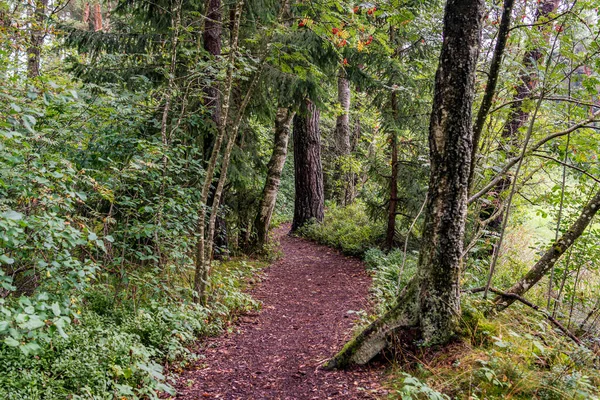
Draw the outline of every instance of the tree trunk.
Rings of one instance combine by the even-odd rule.
[[[515,155],[514,148],[518,141],[518,131],[528,120],[530,111],[523,109],[523,101],[530,96],[537,85],[537,74],[534,69],[543,54],[539,47],[526,52],[522,63],[525,69],[520,76],[520,84],[516,87],[509,113],[506,123],[502,131],[502,137],[508,140],[509,147],[507,154],[509,158]],[[493,96],[492,85],[495,90],[501,59],[509,32],[510,18],[513,4],[513,0],[506,0],[499,32],[499,36],[493,58],[486,90],[475,126],[475,153],[477,150],[477,146],[483,127],[487,113],[490,107]],[[507,176],[497,182],[493,191],[495,196],[483,205],[480,214],[480,219],[485,220],[496,214],[496,218],[488,223],[488,229],[494,232],[500,231],[505,210],[499,210],[502,205],[502,195],[511,187],[512,181],[511,177]],[[549,14],[555,10],[558,5],[558,0],[542,0],[535,14],[535,22],[548,18]],[[484,254],[489,255],[493,253],[493,248],[496,244],[494,239],[492,246]],[[469,186],[471,187],[474,173],[474,169],[472,169],[470,179]],[[475,156],[472,160],[472,168],[476,166]]]
[[[293,124],[294,163],[295,181],[295,197],[294,214],[291,231],[293,232],[311,220],[322,221],[324,216],[324,199],[323,176],[320,149],[319,111],[311,100],[307,100],[302,114],[294,117]]]
[[[31,30],[30,45],[27,50],[27,74],[30,79],[40,75],[40,65],[41,49],[45,36],[44,29],[44,25],[46,17],[46,9],[48,4],[48,0],[40,0],[35,2],[35,6],[34,17],[31,22]]]
[[[90,15],[90,6],[89,2],[84,3],[83,18],[82,22],[85,24],[88,24],[89,27]]]
[[[198,241],[196,245],[195,266],[194,289],[196,293],[194,300],[197,302],[205,300],[206,288],[206,279],[204,278],[208,273],[208,268],[206,254],[205,229],[208,205],[207,202],[212,184],[221,146],[225,133],[230,106],[233,84],[236,54],[238,49],[239,29],[244,0],[239,0],[235,7],[235,22],[233,26],[232,35],[231,50],[229,55],[225,86],[225,94],[223,104],[222,104],[217,136],[206,168],[205,180],[203,184],[197,225],[198,235]]]
[[[275,132],[273,150],[268,166],[267,177],[263,191],[258,213],[256,217],[255,224],[257,235],[257,247],[262,248],[268,239],[268,231],[272,215],[275,205],[280,184],[281,176],[287,156],[287,150],[289,138],[289,132],[291,123],[294,116],[294,112],[287,108],[280,108],[277,113],[275,123]]]
[[[203,35],[203,44],[204,48],[211,56],[216,57],[220,56],[222,47],[221,36],[222,32],[221,19],[221,0],[207,0],[206,7],[206,17]],[[220,96],[220,91],[216,82],[204,89],[205,106],[210,110],[213,122],[218,131],[221,117],[220,110],[221,105]],[[224,248],[228,245],[227,232],[227,225],[224,218],[217,217],[215,230],[220,233],[215,237],[215,247]],[[215,139],[210,130],[203,138],[203,145],[204,163],[208,162],[208,156],[211,152]],[[209,197],[209,204],[214,204],[214,192],[215,188],[212,188]]]
[[[350,83],[344,70],[340,68],[338,79],[338,99],[341,109],[341,113],[337,116],[335,134],[335,143],[337,170],[341,171],[344,166],[342,159],[349,156],[351,151],[350,136],[350,119],[349,121],[351,92],[350,91]],[[351,201],[353,190],[351,177],[351,173],[347,172],[337,172],[336,180],[340,181],[340,188],[338,192],[338,197],[340,204],[348,205]]]
[[[514,143],[519,128],[523,127],[529,116],[529,111],[523,109],[523,101],[530,95],[537,85],[537,73],[533,70],[542,55],[542,50],[539,48],[535,48],[525,53],[522,64],[526,70],[520,76],[521,83],[517,86],[506,124],[502,132],[502,136]],[[539,23],[541,20],[545,20],[549,17],[550,13],[554,12],[558,6],[559,0],[542,0],[536,12],[535,23]]]
[[[203,35],[203,41],[204,49],[211,55],[216,57],[221,55],[221,34],[222,30],[221,25],[221,0],[208,0],[206,6],[206,17]],[[205,88],[205,97],[206,101],[205,105],[211,110],[213,120],[217,126],[220,122],[220,99],[218,87],[215,84]]]
[[[473,130],[474,143],[469,182],[469,189],[471,186],[475,170],[479,140],[484,127],[485,122],[492,104],[494,96],[496,92],[496,88],[503,56],[510,30],[511,17],[514,4],[514,0],[504,0],[503,11],[493,55],[490,66],[485,92],[478,111],[475,124]]]
[[[472,108],[476,65],[479,51],[481,25],[484,8],[483,2],[479,0],[448,0],[444,22],[444,40],[440,62],[436,75],[435,90],[429,133],[431,171],[422,242],[418,266],[420,326],[424,339],[430,343],[445,343],[455,334],[460,314],[460,286],[459,281],[467,206],[470,164],[473,151]]]
[[[391,146],[391,166],[390,189],[390,195],[388,209],[388,218],[385,245],[387,249],[393,249],[396,227],[396,219],[398,195],[398,142],[397,133],[395,125],[397,122],[398,111],[397,96],[395,92],[392,92],[391,97],[392,114],[394,118],[394,125],[392,128],[390,144]]]
[[[93,7],[93,29],[94,31],[98,31],[102,30],[103,25],[102,22],[102,18],[101,7],[100,3],[95,3]]]
[[[543,276],[550,271],[558,260],[565,252],[583,233],[588,226],[600,207],[600,189],[588,204],[584,207],[580,216],[560,239],[550,246],[538,262],[526,274],[506,292],[521,296],[542,279]],[[503,310],[513,303],[516,299],[509,297],[498,296],[494,300],[497,310]]]
[[[380,351],[387,346],[387,338],[397,329],[417,326],[426,344],[443,344],[448,342],[456,332],[460,315],[460,285],[459,280],[466,216],[468,183],[473,142],[472,118],[475,72],[479,50],[481,26],[484,4],[482,0],[450,0],[446,4],[444,22],[444,40],[435,82],[435,91],[429,131],[431,170],[423,236],[417,274],[400,295],[394,308],[373,323],[328,363],[327,367],[344,367],[352,363],[364,364]]]

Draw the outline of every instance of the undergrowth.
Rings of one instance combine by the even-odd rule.
[[[517,306],[504,312],[491,321],[483,316],[484,302],[468,298],[463,300],[463,340],[442,349],[423,348],[421,353],[406,355],[403,363],[398,363],[389,374],[388,384],[392,392],[391,398],[414,399],[537,399],[551,400],[568,399],[598,399],[600,395],[600,372],[596,367],[597,357],[590,351],[571,342],[559,333],[543,318]]]
[[[392,307],[398,294],[405,286],[414,275],[416,269],[417,255],[410,253],[406,255],[406,260],[404,260],[404,252],[398,249],[393,250],[386,254],[382,250],[375,248],[371,248],[364,253],[364,260],[367,267],[372,273],[372,285],[370,290],[375,306],[375,310],[378,315],[381,315]]]
[[[200,337],[217,334],[227,327],[238,313],[259,307],[257,303],[241,291],[248,280],[255,276],[262,263],[241,260],[217,264],[211,278],[213,289],[211,300],[206,307],[188,302],[183,302],[167,291],[157,296],[148,295],[151,286],[124,289],[117,291],[110,285],[95,285],[79,300],[73,297],[73,312],[63,334],[51,336],[46,342],[38,339],[39,349],[27,354],[18,348],[0,342],[0,398],[10,400],[43,399],[157,399],[160,392],[175,394],[163,366],[167,365],[170,370],[178,371],[196,356],[187,348]],[[160,282],[149,282],[153,286]]]
[[[384,228],[380,223],[374,222],[367,215],[364,203],[356,201],[352,204],[343,208],[333,203],[328,204],[323,222],[308,224],[302,227],[298,230],[298,234],[309,238],[323,244],[337,248],[349,255],[361,255],[367,250],[378,245],[384,233]]]

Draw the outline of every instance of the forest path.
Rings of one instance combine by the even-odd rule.
[[[380,385],[382,370],[376,367],[360,368],[349,371],[324,371],[319,367],[340,348],[351,335],[351,328],[356,319],[354,311],[366,309],[370,280],[362,263],[358,259],[346,257],[337,251],[300,238],[287,236],[289,225],[275,231],[285,256],[266,269],[264,279],[250,293],[263,304],[260,312],[242,317],[237,325],[237,332],[206,340],[199,350],[202,357],[194,368],[184,372],[177,382],[178,400],[207,399],[294,399],[376,399],[386,394]]]

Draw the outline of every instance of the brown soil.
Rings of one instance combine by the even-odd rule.
[[[320,366],[350,338],[353,324],[356,320],[356,311],[366,309],[370,280],[359,260],[347,257],[334,250],[303,239],[284,235],[290,227],[283,227],[276,232],[285,256],[267,269],[264,280],[250,292],[263,304],[259,314],[242,316],[237,327],[237,332],[210,339],[203,343],[199,351],[202,358],[193,369],[183,373],[177,383],[178,399],[375,399],[386,394],[380,385],[382,367],[359,368],[348,371],[324,371]]]

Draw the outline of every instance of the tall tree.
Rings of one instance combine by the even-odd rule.
[[[543,55],[542,46],[536,46],[525,52],[522,62],[524,69],[519,76],[519,82],[515,89],[508,116],[501,135],[508,143],[509,147],[507,153],[508,157],[514,157],[519,137],[519,130],[528,120],[531,111],[524,105],[525,100],[531,96],[537,85],[538,79],[537,65]],[[504,10],[499,30],[499,35],[494,54],[484,97],[477,118],[475,129],[476,149],[494,94],[502,56],[510,30],[509,28],[513,4],[513,0],[507,0],[504,4]],[[502,194],[506,192],[511,185],[512,179],[507,176],[497,182],[493,191],[495,197],[482,208],[481,217],[485,219],[495,216],[489,223],[488,227],[496,231],[500,230],[504,212],[500,207],[501,202],[499,200]],[[558,7],[558,0],[541,0],[534,16],[534,24],[539,24],[538,29],[543,29],[543,24]],[[472,168],[470,182],[471,187],[475,170],[476,161],[475,156],[472,161]]]
[[[213,181],[218,160],[220,156],[222,143],[226,135],[227,124],[230,108],[234,78],[234,73],[236,57],[239,46],[239,36],[241,16],[244,0],[239,0],[233,9],[234,11],[233,23],[231,35],[231,48],[228,60],[227,70],[224,84],[225,90],[221,107],[220,121],[218,125],[218,132],[207,165],[205,179],[202,187],[201,198],[201,203],[199,209],[197,224],[198,232],[198,240],[196,245],[195,266],[194,289],[196,293],[195,301],[206,301],[206,288],[212,254],[212,249],[209,242],[205,236],[206,230],[206,221],[208,213],[208,200]],[[218,205],[219,203],[217,199],[213,199],[213,205]]]
[[[390,194],[388,206],[388,218],[386,232],[386,238],[385,245],[388,250],[393,248],[396,230],[396,221],[398,198],[398,175],[399,171],[398,152],[398,134],[395,126],[393,126],[390,136],[391,156]],[[392,115],[395,123],[397,122],[398,114],[397,94],[392,91],[391,98]]]
[[[35,1],[35,7],[33,11],[33,17],[31,23],[31,32],[30,43],[27,52],[27,73],[30,78],[36,77],[40,75],[40,66],[41,48],[45,37],[44,26],[46,18],[46,11],[48,4],[48,0],[39,0]]]
[[[216,58],[221,55],[222,47],[222,23],[221,0],[207,0],[206,7],[206,15],[203,36],[203,47],[212,57]],[[221,121],[221,110],[220,92],[216,78],[214,83],[205,87],[204,91],[205,99],[205,106],[210,110],[213,123],[218,128]],[[227,248],[227,226],[226,221],[220,214],[216,220],[216,231],[219,232],[215,242],[218,249]],[[211,133],[211,131],[207,131],[204,140],[203,146],[204,162],[208,162],[215,137]],[[210,204],[214,204],[214,188],[211,188],[208,200]]]
[[[336,119],[335,138],[335,154],[337,158],[338,171],[344,170],[343,159],[348,157],[351,153],[350,132],[350,106],[351,96],[350,83],[343,68],[340,68],[338,79],[338,101],[341,109]],[[351,203],[353,196],[354,188],[353,182],[349,173],[339,173],[338,177],[341,181],[340,188],[338,194],[340,203],[345,205]]]
[[[473,156],[471,162],[471,168],[469,182],[469,188],[471,186],[477,159],[477,154],[480,137],[486,120],[493,101],[493,98],[496,93],[496,89],[503,57],[510,31],[510,26],[514,4],[514,0],[504,0],[503,9],[501,20],[499,27],[495,46],[488,74],[488,79],[485,87],[485,91],[477,114],[474,126],[474,147]]]
[[[203,45],[205,50],[214,57],[221,56],[221,36],[222,32],[221,21],[221,0],[207,0],[206,9],[206,16],[203,34]],[[216,85],[210,85],[205,89],[206,103],[212,113],[212,118],[217,126],[220,122],[220,101],[219,90]]]
[[[267,242],[268,236],[268,231],[272,215],[275,205],[280,184],[283,169],[287,156],[287,151],[289,138],[290,126],[295,114],[291,109],[282,107],[278,109],[275,121],[274,141],[272,154],[268,164],[268,171],[258,211],[255,222],[255,226],[257,233],[257,246],[261,247]]]
[[[459,280],[467,206],[468,179],[473,148],[472,109],[476,65],[479,51],[481,27],[484,5],[482,0],[448,0],[445,10],[442,50],[435,81],[435,91],[429,131],[429,139],[431,170],[422,244],[416,276],[403,290],[393,308],[370,325],[328,363],[327,367],[343,367],[353,363],[364,364],[387,346],[387,338],[394,330],[417,327],[427,344],[442,344],[447,342],[456,334],[460,312],[460,284]]]
[[[320,115],[319,111],[313,102],[307,99],[299,113],[293,119],[294,170],[295,184],[295,193],[294,214],[291,231],[295,231],[311,220],[322,221],[324,216],[324,199],[323,174],[321,160],[320,128],[319,121]]]

